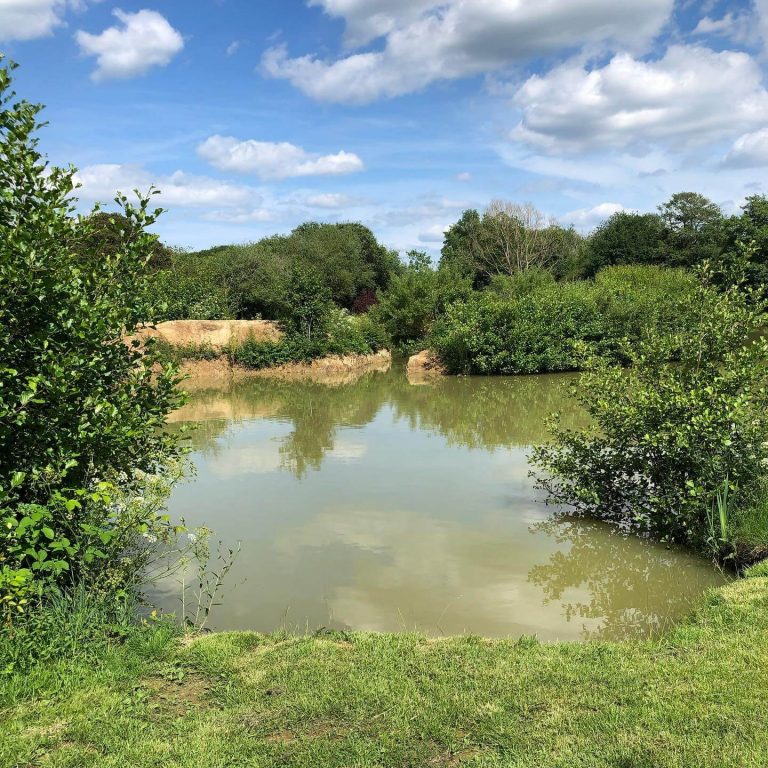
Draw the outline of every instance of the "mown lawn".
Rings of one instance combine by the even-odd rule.
[[[311,638],[230,633],[182,641],[163,629],[140,633],[125,644],[91,661],[40,667],[27,676],[6,676],[0,738],[0,766],[233,768],[249,766],[487,766],[659,768],[665,766],[762,768],[768,764],[768,577],[752,577],[713,592],[689,622],[659,640],[637,643],[539,644],[533,640],[491,641],[468,637],[433,641],[416,635],[335,634]]]

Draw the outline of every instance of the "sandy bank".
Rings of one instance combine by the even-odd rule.
[[[161,323],[156,326],[144,328],[135,335],[138,339],[158,338],[174,346],[181,347],[192,346],[206,346],[223,350],[235,344],[241,343],[250,336],[257,341],[266,341],[277,342],[282,338],[283,334],[276,322],[261,320],[218,320],[214,321],[190,320],[177,320]]]
[[[232,364],[225,356],[216,360],[186,361],[181,365],[181,373],[189,377],[184,383],[184,388],[193,391],[204,389],[227,387],[231,382],[252,378],[275,378],[288,381],[310,381],[330,385],[338,385],[352,383],[365,374],[371,372],[385,372],[389,370],[392,360],[390,351],[383,350],[374,354],[366,355],[329,356],[306,363],[292,363],[261,370],[254,370]]]
[[[429,350],[423,350],[409,358],[406,369],[407,378],[411,384],[417,384],[428,383],[436,378],[446,375],[445,368],[435,353]]]

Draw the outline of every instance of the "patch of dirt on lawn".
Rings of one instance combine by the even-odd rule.
[[[186,672],[181,680],[176,680],[160,676],[149,678],[144,681],[144,685],[148,690],[151,702],[155,704],[162,714],[173,717],[182,717],[192,709],[200,709],[210,706],[209,695],[212,689],[212,683],[203,676],[194,672]]]

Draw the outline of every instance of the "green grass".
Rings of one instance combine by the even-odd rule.
[[[712,593],[690,621],[657,640],[633,643],[539,644],[535,640],[493,641],[470,637],[430,640],[417,635],[331,634],[308,638],[224,632],[183,643],[163,629],[135,632],[122,647],[109,649],[88,660],[61,661],[26,687],[27,695],[7,697],[0,714],[0,766],[241,768],[257,766],[487,766],[657,768],[672,766],[763,768],[768,758],[768,579],[758,566],[749,577]]]

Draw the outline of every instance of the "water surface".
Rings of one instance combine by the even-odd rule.
[[[314,630],[321,627],[381,631],[417,630],[433,635],[472,633],[487,636],[536,635],[542,639],[626,638],[660,630],[684,614],[707,587],[722,583],[723,577],[703,560],[650,542],[622,536],[606,524],[555,517],[529,476],[528,448],[546,438],[545,417],[558,409],[567,423],[577,426],[585,420],[566,395],[572,377],[555,375],[507,378],[449,378],[421,387],[409,384],[401,367],[368,375],[355,383],[337,386],[257,380],[196,392],[173,421],[198,425],[192,436],[197,477],[176,489],[169,504],[172,515],[213,529],[226,546],[240,540],[243,546],[209,626],[215,629]],[[164,606],[173,609],[175,597],[168,593]]]

